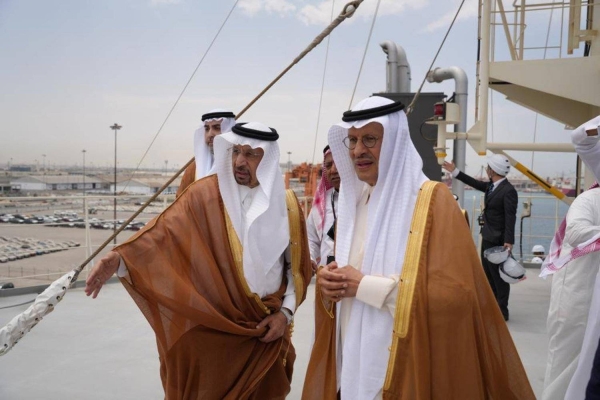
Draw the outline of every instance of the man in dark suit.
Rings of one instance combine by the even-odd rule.
[[[497,246],[503,246],[512,250],[514,242],[514,231],[518,201],[518,195],[512,184],[506,178],[510,168],[510,162],[505,155],[495,154],[488,158],[488,165],[485,170],[489,178],[489,182],[478,180],[458,170],[452,162],[444,162],[443,168],[452,174],[453,178],[457,179],[474,188],[485,193],[484,202],[484,209],[480,218],[482,240],[481,259],[485,273],[504,317],[507,322],[509,318],[508,305],[510,285],[501,278],[499,272],[499,265],[491,263],[483,256],[483,252],[489,248]]]

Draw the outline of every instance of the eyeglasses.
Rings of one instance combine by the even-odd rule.
[[[364,146],[368,148],[373,148],[376,144],[380,138],[375,136],[368,135],[361,137],[361,141]],[[355,137],[350,137],[348,136],[343,139],[343,143],[348,149],[353,150],[355,149],[358,142],[358,139]]]
[[[232,157],[236,158],[240,155],[243,154],[246,159],[249,160],[256,160],[262,157],[262,154],[258,152],[254,152],[249,150],[248,151],[244,151],[239,147],[231,147],[230,149],[232,153]]]

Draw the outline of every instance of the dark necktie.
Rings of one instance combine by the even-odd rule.
[[[494,184],[492,183],[490,183],[485,194],[486,197],[490,197],[489,196],[492,192],[494,189]]]

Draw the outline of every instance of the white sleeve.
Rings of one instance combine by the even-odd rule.
[[[452,178],[456,178],[460,172],[461,171],[457,168],[455,168],[451,173]]]
[[[594,217],[597,213],[594,200],[582,195],[577,198],[570,207],[566,219],[567,225],[565,235],[565,242],[569,244],[570,246],[575,247],[600,234],[600,226],[594,221]]]
[[[316,262],[320,256],[321,239],[318,234],[315,218],[316,210],[313,206],[306,222],[307,228],[307,232],[309,248],[311,259]]]
[[[292,313],[295,313],[296,306],[296,302],[295,285],[291,268],[291,264],[286,260],[289,260],[291,255],[289,246],[286,250],[284,260],[284,268],[287,278],[287,285],[285,293],[284,292],[282,307],[289,309]]]
[[[130,278],[128,270],[125,264],[123,259],[120,257],[119,267],[118,268],[117,273],[117,277],[126,279],[130,284],[131,282],[131,278]]]
[[[387,309],[393,317],[395,314],[396,302],[398,291],[399,275],[392,275],[388,277],[369,275],[365,275],[361,281],[357,290],[356,299],[361,301],[373,307],[380,309]]]
[[[593,173],[596,179],[600,179],[600,144],[598,135],[588,136],[586,130],[597,130],[598,126],[600,123],[600,117],[596,117],[596,118],[580,126],[571,132],[571,139],[577,153],[586,165]]]

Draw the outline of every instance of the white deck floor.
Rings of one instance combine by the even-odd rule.
[[[48,316],[6,355],[0,358],[0,399],[109,399],[113,400],[138,399],[164,399],[160,382],[155,338],[146,321],[124,289],[120,284],[108,284],[95,301],[86,298],[82,289],[74,289],[68,293],[53,313]],[[551,278],[546,281],[537,278],[537,270],[528,270],[529,279],[512,287],[509,326],[535,393],[539,399],[542,390],[547,348],[546,319],[549,301]],[[292,391],[288,399],[299,399],[308,359],[312,328],[312,300],[314,296],[314,285],[310,285],[307,303],[297,312],[294,337],[297,355]],[[0,327],[5,325],[12,317],[25,310],[27,305],[10,308],[1,308],[33,299],[34,295],[0,298]]]

